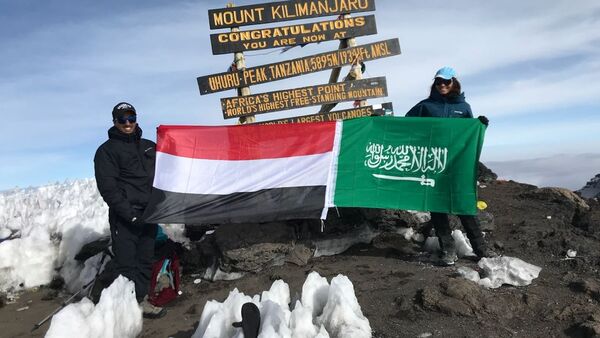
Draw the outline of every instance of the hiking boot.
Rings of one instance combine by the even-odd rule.
[[[148,297],[146,296],[143,301],[139,304],[142,310],[143,316],[144,318],[153,319],[159,318],[163,317],[166,313],[167,312],[164,308],[156,306],[152,304],[148,301]]]
[[[458,259],[457,255],[455,251],[442,251],[440,256],[439,263],[440,265],[447,266],[453,266]]]

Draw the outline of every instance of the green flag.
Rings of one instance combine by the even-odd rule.
[[[333,205],[341,207],[362,207],[430,211],[464,215],[472,215],[476,213],[476,202],[477,198],[476,183],[477,165],[484,138],[485,128],[477,119],[459,118],[419,118],[397,117],[375,117],[349,120],[343,121],[338,157],[332,168],[337,168],[332,197]]]

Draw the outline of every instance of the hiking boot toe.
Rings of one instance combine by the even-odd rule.
[[[453,266],[458,259],[457,254],[454,252],[448,252],[444,251],[440,256],[439,260],[439,264],[445,266]]]
[[[166,315],[166,309],[156,306],[152,304],[145,298],[140,304],[141,310],[142,308],[142,313],[144,318],[153,319],[160,318]]]

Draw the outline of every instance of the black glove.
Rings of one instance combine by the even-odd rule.
[[[142,218],[142,214],[144,214],[139,210],[135,210],[134,212],[134,216],[130,221],[131,224],[135,226],[139,226],[144,224],[144,222]]]
[[[487,117],[483,116],[479,116],[477,117],[482,124],[486,126],[490,125],[489,124],[489,121]]]

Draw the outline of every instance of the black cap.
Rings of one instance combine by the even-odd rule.
[[[117,104],[113,107],[112,113],[113,119],[122,116],[126,113],[129,113],[136,114],[136,111],[134,107],[130,104],[126,102],[121,102]]]

